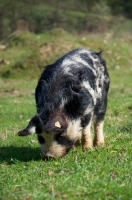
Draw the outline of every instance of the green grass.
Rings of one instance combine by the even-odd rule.
[[[94,148],[92,151],[82,152],[81,146],[73,150],[67,156],[51,161],[42,161],[40,153],[40,148],[35,135],[19,138],[16,133],[27,125],[28,121],[36,112],[34,96],[34,92],[41,69],[40,68],[34,79],[30,76],[25,78],[13,79],[12,76],[7,79],[0,78],[0,166],[0,199],[4,200],[9,199],[13,200],[16,199],[36,200],[51,199],[78,199],[91,200],[95,199],[102,200],[116,200],[128,200],[132,199],[132,143],[132,67],[132,56],[131,41],[123,38],[119,39],[107,38],[107,35],[103,37],[99,36],[91,36],[83,38],[74,38],[73,42],[71,37],[67,35],[68,44],[71,44],[70,48],[82,46],[90,48],[97,51],[101,49],[104,51],[104,56],[107,62],[109,72],[111,79],[111,83],[109,95],[108,108],[106,116],[104,129],[105,135],[105,147],[99,148]],[[61,43],[63,36],[58,39],[60,47],[54,49],[55,57],[49,57],[53,60],[63,52],[59,54],[57,50],[61,48]],[[23,73],[22,68],[20,71],[16,69],[19,78],[19,73]],[[31,68],[27,71],[33,71],[30,75],[36,71]],[[17,52],[18,46],[12,48]],[[7,69],[12,71],[8,65]],[[121,67],[117,70],[115,66]],[[64,52],[69,49],[65,48]],[[53,43],[47,43],[51,45]]]

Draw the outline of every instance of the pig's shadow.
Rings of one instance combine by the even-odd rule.
[[[18,162],[25,162],[41,160],[40,149],[41,148],[35,148],[25,147],[21,147],[10,146],[6,147],[1,147],[0,150],[0,163],[6,162],[6,163],[10,164],[14,164]]]

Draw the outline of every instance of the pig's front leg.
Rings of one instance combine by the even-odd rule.
[[[83,151],[86,151],[88,149],[92,149],[93,148],[93,144],[91,130],[91,125],[92,119],[91,115],[87,115],[87,126],[86,124],[84,128],[83,126],[82,135],[82,147]]]

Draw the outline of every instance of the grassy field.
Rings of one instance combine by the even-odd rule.
[[[63,32],[59,39],[55,37],[51,38],[40,36],[41,40],[39,43],[29,43],[30,52],[27,47],[21,48],[20,44],[16,46],[12,45],[5,50],[0,52],[1,58],[5,58],[10,61],[11,65],[4,64],[0,70],[1,75],[0,84],[0,199],[4,200],[8,199],[12,200],[16,199],[21,200],[68,199],[78,199],[91,200],[95,199],[102,200],[113,199],[124,200],[128,200],[132,199],[132,47],[132,40],[123,38],[117,39],[108,34],[103,37],[99,36],[92,36],[73,38],[70,35],[64,36]],[[97,51],[102,49],[104,53],[104,58],[106,59],[111,80],[108,104],[108,108],[106,116],[104,129],[105,135],[105,147],[99,148],[94,148],[92,151],[82,152],[81,146],[71,151],[67,156],[51,161],[42,161],[40,153],[40,148],[35,135],[23,138],[19,138],[16,133],[27,125],[28,121],[36,112],[34,96],[34,90],[36,86],[38,78],[43,68],[35,69],[33,67],[34,65],[27,69],[30,59],[34,61],[34,57],[28,55],[38,55],[37,51],[47,39],[46,48],[50,48],[49,59],[45,56],[46,64],[55,60],[55,59],[71,49],[77,47],[87,47]],[[24,56],[25,68],[14,67],[19,62],[19,64]],[[8,78],[3,78],[6,72],[9,71]],[[42,59],[40,63],[44,62],[44,56],[36,57]],[[29,76],[21,77],[29,71]],[[59,45],[53,49],[54,44]],[[36,44],[38,49],[33,49]],[[30,45],[33,46],[31,51]],[[16,56],[13,57],[14,51]]]

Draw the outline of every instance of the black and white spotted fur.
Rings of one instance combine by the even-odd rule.
[[[77,140],[82,139],[82,144],[83,150],[91,148],[95,145],[99,146],[104,145],[103,124],[107,106],[107,98],[109,86],[109,77],[106,66],[101,53],[97,53],[88,49],[80,48],[72,51],[65,55],[54,63],[46,67],[39,80],[37,85],[35,94],[37,110],[37,114],[32,118],[28,126],[23,130],[18,133],[19,136],[23,136],[28,135],[32,133],[37,133],[38,139],[41,145],[41,151],[43,157],[61,157],[65,155],[75,144]],[[92,142],[91,131],[90,129],[92,120],[94,123],[94,130],[95,132],[94,143]],[[60,126],[55,126],[55,122],[59,122]]]

